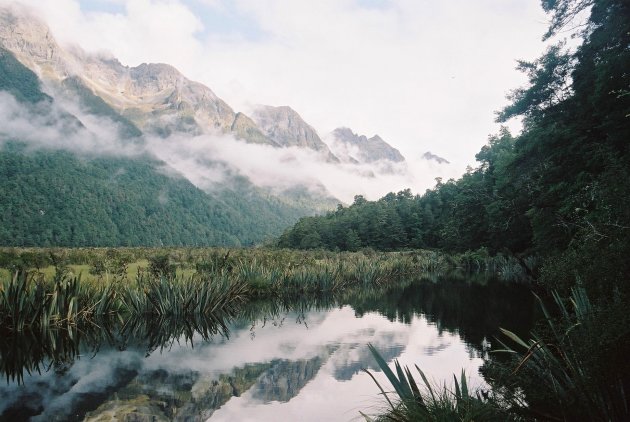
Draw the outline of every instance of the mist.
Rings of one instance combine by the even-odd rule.
[[[6,123],[0,130],[0,143],[10,140],[18,140],[35,149],[64,149],[89,157],[105,155],[130,157],[151,156],[165,163],[162,171],[167,174],[183,176],[200,189],[209,192],[218,189],[231,188],[237,177],[245,177],[255,185],[276,194],[295,188],[305,188],[315,194],[332,196],[345,203],[352,203],[355,194],[372,200],[380,198],[389,192],[410,188],[414,193],[420,193],[434,185],[436,177],[448,178],[458,176],[455,169],[429,162],[418,157],[410,157],[407,162],[398,163],[379,161],[367,164],[337,163],[327,162],[324,156],[315,151],[296,147],[278,148],[267,145],[249,144],[228,134],[213,133],[194,136],[189,134],[177,133],[165,138],[147,135],[140,140],[123,139],[119,135],[120,126],[110,119],[88,113],[72,101],[43,102],[33,106],[21,104],[9,93],[0,93],[0,120]]]

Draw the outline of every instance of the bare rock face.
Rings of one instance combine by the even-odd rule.
[[[0,44],[13,53],[19,61],[32,70],[44,81],[53,95],[67,93],[63,88],[63,82],[69,78],[77,80],[84,86],[144,132],[166,136],[175,132],[183,132],[192,134],[213,133],[233,133],[238,138],[248,142],[276,145],[263,134],[247,116],[235,113],[229,105],[215,95],[213,91],[204,85],[187,79],[175,68],[167,64],[144,64],[134,67],[124,66],[116,59],[102,55],[88,54],[76,47],[63,48],[55,40],[48,27],[26,9],[19,6],[0,7]]]
[[[265,105],[261,105],[256,108],[252,117],[257,124],[262,130],[266,136],[274,141],[279,145],[283,147],[296,146],[311,149],[322,153],[326,156],[328,161],[336,162],[340,161],[332,153],[327,146],[320,138],[315,129],[306,123],[297,112],[287,106],[276,107]]]
[[[444,158],[434,154],[429,151],[427,151],[420,157],[423,159],[429,161],[434,161],[438,163],[439,164],[451,164],[448,160]]]
[[[401,162],[405,160],[401,153],[390,145],[377,135],[368,138],[364,135],[359,135],[355,133],[350,129],[345,127],[334,129],[332,135],[336,146],[335,151],[338,149],[343,151],[340,155],[347,156],[347,161],[352,162],[367,163],[382,160],[388,160],[394,162]]]
[[[16,4],[0,7],[0,43],[8,50],[15,54],[17,59],[27,67],[34,71],[41,77],[55,77],[63,79],[69,74],[69,64],[70,58],[58,45],[47,26],[31,15],[29,10]]]

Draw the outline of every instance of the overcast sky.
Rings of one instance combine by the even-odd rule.
[[[206,84],[238,111],[247,111],[252,104],[290,105],[323,136],[338,126],[346,126],[361,134],[371,136],[377,133],[411,160],[428,150],[449,159],[460,172],[469,164],[474,164],[474,154],[498,128],[493,113],[507,103],[505,96],[508,91],[524,83],[524,76],[515,70],[516,59],[535,59],[544,49],[541,37],[546,28],[547,19],[537,0],[212,0],[21,0],[39,11],[60,41],[76,43],[88,51],[109,51],[127,65],[133,66],[145,62],[164,62],[174,65],[188,77]]]

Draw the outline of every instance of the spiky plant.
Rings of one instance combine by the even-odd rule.
[[[532,338],[526,341],[508,330],[501,330],[515,345],[509,346],[502,342],[504,349],[497,352],[505,352],[517,357],[516,366],[501,384],[506,401],[522,413],[545,419],[566,421],[579,420],[606,421],[630,421],[630,405],[627,395],[628,380],[621,369],[603,375],[601,356],[596,358],[602,349],[611,345],[596,343],[603,326],[598,318],[598,308],[591,304],[583,287],[573,287],[568,307],[557,293],[552,294],[559,314],[556,318],[548,310],[541,299],[537,297],[546,320],[548,328],[543,336],[532,332]]]
[[[488,393],[478,390],[471,394],[464,370],[460,376],[459,380],[453,375],[454,385],[452,389],[445,384],[439,387],[433,387],[423,372],[416,364],[415,367],[422,381],[420,385],[416,382],[409,367],[402,367],[398,361],[394,361],[395,372],[389,367],[387,363],[374,347],[370,344],[368,346],[379,367],[383,371],[395,391],[387,392],[380,384],[369,370],[364,370],[373,380],[385,398],[389,406],[389,411],[376,419],[399,422],[414,421],[500,421],[513,420],[490,397]],[[374,419],[362,413],[367,422]]]

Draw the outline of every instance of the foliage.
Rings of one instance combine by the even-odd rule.
[[[622,421],[630,418],[626,391],[630,385],[630,372],[624,363],[629,349],[630,331],[618,312],[599,309],[590,302],[583,287],[573,288],[568,308],[557,293],[554,298],[559,315],[554,317],[540,301],[548,327],[539,334],[534,333],[529,341],[524,341],[517,335],[507,330],[502,330],[515,346],[507,347],[504,351],[516,356],[507,364],[502,365],[496,362],[485,369],[497,392],[501,394],[504,402],[510,406],[513,411],[523,415],[550,420],[565,420]]]
[[[518,69],[526,73],[528,84],[511,92],[511,103],[498,113],[498,121],[522,116],[525,130],[515,138],[505,130],[490,139],[476,157],[480,164],[458,180],[438,181],[435,188],[414,197],[408,192],[390,193],[374,203],[358,197],[353,205],[322,217],[304,218],[280,237],[279,244],[291,247],[316,247],[347,249],[345,235],[351,228],[360,239],[360,246],[388,250],[419,246],[459,253],[460,266],[481,269],[484,264],[502,266],[504,274],[516,274],[522,270],[537,281],[537,290],[554,298],[559,307],[557,318],[547,314],[549,326],[527,343],[510,334],[524,349],[521,360],[510,366],[495,356],[487,365],[488,380],[497,388],[502,388],[508,403],[528,417],[546,420],[627,420],[629,380],[627,365],[630,288],[628,281],[630,245],[630,94],[630,4],[625,0],[542,0],[544,10],[550,14],[551,21],[545,39],[568,30],[583,42],[572,49],[562,40],[552,45],[539,59],[519,62]],[[569,310],[560,298],[571,295],[574,310]],[[532,255],[543,264],[539,271],[532,264]],[[494,263],[487,257],[504,252]],[[319,242],[301,242],[307,236]]]
[[[494,252],[507,248],[516,253],[528,251],[531,240],[531,230],[525,216],[510,208],[511,202],[505,197],[514,189],[507,184],[507,167],[514,157],[514,139],[505,128],[499,135],[490,137],[489,143],[476,155],[481,167],[470,171],[457,181],[439,182],[437,186],[423,195],[412,195],[410,190],[391,193],[376,201],[367,201],[359,195],[351,206],[338,208],[324,216],[303,218],[292,228],[284,232],[278,241],[278,246],[305,249],[321,248],[347,250],[356,250],[362,247],[369,247],[381,250],[395,250],[413,248],[437,248],[452,252],[462,252],[488,246]]]
[[[296,248],[321,248],[344,250],[369,247],[381,250],[394,250],[418,247],[438,249],[446,252],[471,253],[484,247],[491,256],[499,252],[520,262],[530,277],[538,276],[535,269],[525,263],[529,255],[542,258],[541,284],[566,296],[578,277],[594,301],[610,301],[615,294],[630,300],[630,286],[624,282],[630,272],[630,262],[622,257],[630,254],[630,143],[630,72],[630,3],[619,0],[543,0],[543,8],[551,14],[550,34],[555,34],[569,26],[582,26],[583,30],[574,33],[584,41],[577,48],[569,48],[563,40],[553,45],[537,60],[519,62],[518,68],[527,74],[528,84],[510,93],[511,103],[498,113],[500,121],[519,116],[524,118],[524,131],[516,138],[503,128],[476,156],[479,165],[457,180],[437,181],[436,187],[414,197],[409,190],[388,194],[376,202],[358,196],[352,205],[320,217],[305,217],[280,237],[278,245]],[[475,266],[473,258],[467,264]]]
[[[166,175],[160,170],[161,164],[148,158],[80,157],[62,150],[30,151],[20,143],[6,143],[0,150],[0,210],[0,246],[173,246],[248,245],[263,242],[309,211],[296,208],[264,195],[250,186],[243,186],[235,190],[219,190],[211,195],[198,189],[185,179]]]
[[[34,104],[43,101],[51,101],[50,97],[41,91],[39,79],[36,74],[24,66],[17,60],[13,54],[4,48],[0,47],[0,90],[9,92],[19,101],[29,104]]]
[[[165,172],[163,162],[144,155],[123,156],[61,150],[48,143],[46,148],[33,149],[19,139],[7,139],[6,133],[0,143],[0,246],[236,246],[262,243],[271,239],[300,217],[316,212],[313,208],[330,206],[328,199],[314,199],[298,188],[281,198],[255,186],[244,177],[232,175],[229,186],[217,186],[212,192],[200,190],[183,177]],[[53,99],[43,92],[38,76],[23,65],[9,52],[0,48],[0,91],[6,91],[35,115],[52,115],[55,123],[63,127],[63,133],[69,136],[84,125],[77,118],[56,108]],[[61,93],[75,101],[90,114],[112,120],[119,129],[119,136],[131,145],[143,142],[140,131],[128,120],[113,109],[75,77],[67,77],[61,84]]]
[[[136,316],[142,318],[150,315],[180,318],[231,312],[232,307],[254,298],[267,297],[310,297],[338,294],[355,290],[367,291],[390,288],[406,280],[429,279],[437,274],[449,274],[462,264],[459,256],[449,259],[443,255],[428,251],[377,253],[370,251],[353,253],[308,252],[267,249],[135,249],[0,249],[1,264],[11,275],[0,284],[0,320],[7,329],[19,331],[36,327],[65,327],[103,318]],[[492,258],[481,265],[488,266],[497,259]],[[135,274],[128,269],[135,268]]]
[[[441,387],[433,387],[421,369],[416,364],[416,369],[424,385],[418,385],[411,371],[407,366],[403,368],[397,360],[394,361],[395,372],[390,369],[387,363],[373,346],[368,346],[378,365],[394,388],[394,392],[387,393],[370,371],[366,370],[378,387],[390,406],[389,412],[379,419],[394,421],[495,421],[504,421],[513,420],[484,390],[469,391],[468,383],[463,370],[459,380],[453,375],[454,389],[447,388],[446,384]],[[389,398],[388,393],[398,398],[393,401]],[[373,421],[370,417],[363,415],[367,421]]]
[[[515,316],[520,322],[510,328],[522,333],[521,324],[529,324],[528,304],[520,299],[522,286],[514,286],[516,290],[483,281],[472,286],[463,280],[450,282],[446,279],[434,285],[437,270],[445,273],[458,260],[448,260],[440,254],[425,251],[381,253],[369,250],[356,253],[267,249],[182,248],[110,248],[40,249],[0,248],[1,267],[11,269],[1,271],[0,282],[0,334],[5,340],[0,351],[8,360],[0,359],[0,370],[19,381],[24,371],[46,369],[45,357],[57,362],[71,361],[80,353],[66,343],[79,335],[95,348],[102,342],[125,347],[127,339],[146,338],[149,350],[165,347],[178,339],[209,338],[216,332],[226,332],[230,322],[237,315],[249,325],[262,312],[271,318],[285,312],[287,306],[299,313],[309,309],[350,303],[358,314],[377,311],[393,320],[409,321],[416,313],[425,313],[441,330],[458,331],[471,343],[480,344],[485,331],[496,331],[501,314]],[[37,350],[16,356],[16,350]]]

